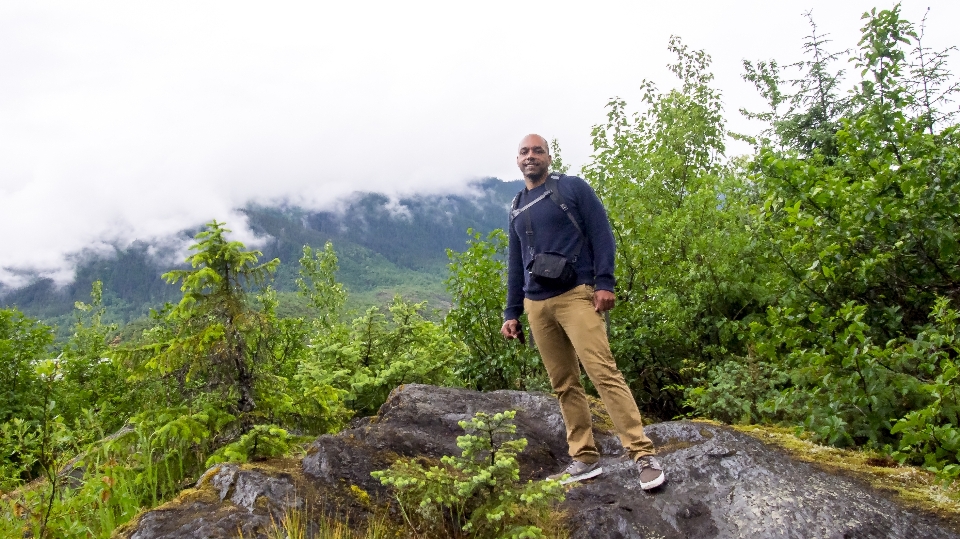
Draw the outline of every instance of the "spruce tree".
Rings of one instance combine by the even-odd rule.
[[[263,363],[261,339],[269,330],[262,314],[253,304],[249,296],[249,287],[263,285],[279,264],[278,258],[265,263],[259,263],[260,251],[245,250],[243,243],[226,240],[224,223],[213,220],[196,237],[197,243],[189,248],[195,252],[186,259],[192,269],[170,271],[162,276],[169,283],[181,283],[182,300],[167,311],[163,326],[156,328],[160,340],[149,346],[150,357],[145,366],[176,375],[181,389],[190,392],[190,387],[224,396],[232,395],[234,412],[247,413],[255,409],[254,387],[258,363]]]

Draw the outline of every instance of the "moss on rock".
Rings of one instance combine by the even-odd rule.
[[[892,493],[909,506],[934,513],[960,527],[960,488],[956,485],[948,487],[938,480],[935,474],[917,467],[900,465],[885,455],[867,450],[852,450],[820,445],[797,436],[792,428],[752,425],[733,425],[734,429],[766,443],[783,449],[796,459],[813,464],[827,472],[851,475],[865,481],[879,491]],[[702,421],[706,423],[719,424],[711,421]]]

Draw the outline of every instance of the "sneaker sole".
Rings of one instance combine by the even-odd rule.
[[[657,478],[652,481],[645,483],[641,481],[640,486],[642,490],[649,490],[657,487],[663,484],[665,480],[665,474],[661,473]]]
[[[560,484],[563,485],[588,479],[595,477],[599,475],[603,472],[603,467],[597,467],[597,468],[588,472],[576,476],[572,476],[565,480],[560,481]]]

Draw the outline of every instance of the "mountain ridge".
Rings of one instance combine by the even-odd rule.
[[[262,260],[281,259],[281,265],[272,284],[279,293],[295,293],[298,263],[304,244],[319,249],[328,241],[332,242],[340,263],[339,279],[359,304],[383,303],[396,292],[420,301],[427,300],[433,307],[443,307],[445,295],[442,283],[446,275],[446,249],[462,250],[466,244],[468,227],[485,234],[504,225],[509,202],[522,185],[522,181],[505,182],[493,177],[470,183],[472,193],[465,194],[415,194],[393,199],[381,193],[357,192],[334,211],[317,211],[296,206],[249,204],[240,210],[247,218],[247,225],[262,242],[256,248],[263,253]],[[97,280],[103,281],[104,301],[110,321],[129,322],[180,296],[178,287],[165,283],[160,275],[185,263],[170,264],[176,250],[168,246],[170,240],[187,241],[199,227],[194,227],[155,242],[138,241],[107,254],[81,253],[71,283],[59,287],[52,279],[35,276],[30,284],[17,288],[0,288],[0,307],[16,307],[28,315],[61,326],[69,325],[76,301],[89,301],[91,283]]]

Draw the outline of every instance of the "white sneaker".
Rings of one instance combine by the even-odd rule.
[[[548,476],[547,479],[552,480],[559,480],[561,484],[566,484],[591,478],[601,474],[603,470],[599,462],[590,464],[575,460],[573,460],[566,468],[558,473]]]
[[[665,475],[659,462],[654,456],[646,456],[636,460],[636,465],[640,475],[640,485],[642,490],[649,490],[661,485],[665,480]]]

